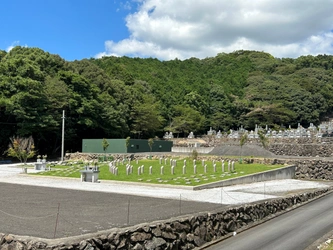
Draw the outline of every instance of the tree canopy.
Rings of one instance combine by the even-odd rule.
[[[17,46],[9,52],[0,50],[0,152],[5,151],[11,137],[16,136],[26,137],[31,135],[35,140],[35,146],[41,154],[56,155],[60,151],[62,110],[66,113],[65,150],[70,152],[81,150],[81,142],[83,138],[147,138],[162,137],[167,130],[179,136],[185,136],[192,131],[197,135],[203,134],[211,127],[216,130],[226,131],[242,126],[247,129],[254,129],[255,125],[274,127],[303,125],[307,126],[311,123],[317,124],[331,116],[333,107],[333,55],[303,56],[295,59],[287,58],[275,58],[268,53],[253,51],[237,51],[230,53],[221,53],[213,57],[202,59],[192,58],[185,60],[162,61],[152,58],[107,57],[69,62],[56,55],[51,54],[38,48],[28,48]]]

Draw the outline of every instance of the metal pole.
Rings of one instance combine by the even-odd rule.
[[[223,186],[221,189],[221,205],[223,205]]]
[[[180,195],[180,199],[179,202],[180,200],[179,205],[179,214],[181,215],[182,214],[182,210],[181,206],[182,206],[181,202],[182,198],[181,197],[181,193]]]
[[[127,225],[129,225],[130,221],[129,222],[130,212],[130,199],[128,199],[127,215]]]
[[[65,123],[65,110],[63,110],[62,123],[62,139],[61,154],[61,160],[63,163],[64,159],[64,139]]]
[[[58,209],[56,219],[55,229],[54,232],[54,239],[56,236],[57,229],[58,223],[59,213],[60,207],[60,203],[58,203]]]

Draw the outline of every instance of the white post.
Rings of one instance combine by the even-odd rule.
[[[61,154],[61,160],[63,163],[64,159],[64,133],[65,129],[64,131],[65,123],[65,110],[63,110],[62,123],[62,139]]]

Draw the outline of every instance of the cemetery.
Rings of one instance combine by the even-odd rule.
[[[306,129],[301,126],[294,130],[275,131],[258,127],[253,131],[247,131],[242,128],[225,134],[210,129],[205,136],[197,139],[194,132],[189,133],[188,138],[177,139],[170,133],[166,134],[163,142],[170,144],[164,144],[157,142],[154,149],[150,148],[147,141],[133,141],[129,143],[123,140],[114,143],[118,148],[112,146],[101,151],[101,139],[93,141],[83,141],[82,147],[87,152],[66,154],[66,160],[62,162],[43,162],[39,161],[34,164],[34,176],[68,177],[73,178],[79,182],[90,182],[96,185],[108,180],[145,184],[155,184],[163,186],[177,186],[194,190],[207,189],[221,187],[221,200],[223,187],[236,184],[288,178],[293,178],[311,180],[333,180],[333,160],[316,157],[322,152],[327,155],[333,154],[330,149],[329,136],[332,128],[329,123],[316,129],[312,124]],[[228,208],[220,208],[210,212],[199,212],[123,228],[114,228],[89,235],[69,237],[60,241],[48,239],[39,239],[31,242],[29,238],[2,236],[1,244],[5,246],[22,246],[26,249],[26,245],[51,249],[120,249],[192,249],[218,238],[228,237],[235,231],[239,232],[316,198],[331,192],[332,188],[323,188],[316,190],[307,190],[303,192],[276,199],[270,199]],[[258,157],[249,154],[245,149],[242,155],[238,152],[229,155],[215,154],[221,146],[240,149],[239,141],[245,133],[248,137],[245,145],[256,145],[264,150],[273,151],[276,157]],[[313,159],[303,159],[288,157],[279,157],[285,153],[297,155],[309,154]],[[267,148],[260,144],[260,134],[263,130],[270,142]],[[189,153],[176,154],[172,153],[176,147],[187,148]],[[199,148],[206,148],[206,153],[199,152]]]
[[[249,164],[245,163],[241,164],[233,159],[205,160],[206,159],[197,160],[189,158],[161,158],[156,159],[140,159],[132,160],[129,158],[118,159],[113,161],[98,162],[78,161],[65,162],[59,165],[53,164],[48,171],[41,171],[36,173],[37,175],[81,178],[81,181],[96,182],[106,180],[124,181],[146,183],[191,186],[197,186],[240,177],[252,174],[283,168],[283,164],[273,164],[253,163]]]

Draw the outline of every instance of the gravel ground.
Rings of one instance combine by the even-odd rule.
[[[247,144],[245,144],[241,149],[239,145],[220,145],[215,147],[209,154],[212,155],[236,156],[241,156],[239,155],[245,156],[266,157],[275,157],[277,156],[273,153],[257,145]]]
[[[0,165],[0,186],[1,190],[0,203],[0,232],[48,238],[72,236],[109,229],[115,227],[120,227],[158,220],[203,211],[212,211],[221,209],[221,207],[264,200],[299,191],[325,187],[331,184],[311,181],[287,180],[273,181],[194,191],[187,187],[170,187],[170,186],[133,184],[110,181],[102,181],[98,183],[92,183],[82,182],[78,179],[35,176],[21,174],[21,169],[14,165]]]

